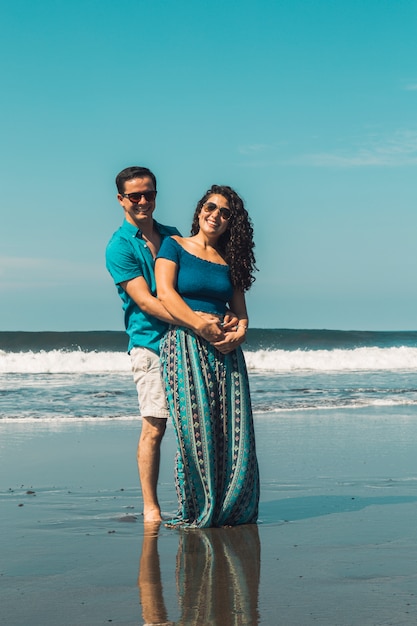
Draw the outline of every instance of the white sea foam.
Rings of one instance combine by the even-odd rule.
[[[356,401],[351,401],[348,399],[344,402],[341,400],[327,404],[322,402],[313,403],[309,404],[300,402],[299,404],[280,406],[273,406],[269,408],[258,409],[255,404],[254,409],[254,415],[271,415],[283,413],[290,413],[310,411],[345,411],[370,408],[381,409],[412,407],[417,406],[417,399],[407,398],[391,398],[375,400],[368,397],[364,397]]]
[[[112,372],[130,372],[130,358],[125,352],[98,352],[94,351],[86,352],[80,350],[74,351],[52,350],[36,352],[29,351],[25,352],[8,352],[0,351],[0,373],[89,373]]]
[[[329,350],[297,350],[293,351],[275,350],[271,351],[265,350],[246,353],[247,366],[251,370],[290,371],[310,370],[315,371],[364,371],[417,370],[417,348],[406,347],[402,346],[387,348],[367,347],[348,350],[339,349]]]
[[[299,371],[335,372],[350,371],[372,371],[417,370],[417,348],[401,346],[388,348],[366,347],[347,350],[340,349],[328,350],[260,350],[253,352],[245,352],[248,369],[254,371],[290,372]],[[112,372],[130,372],[130,358],[125,352],[104,351],[100,352],[94,351],[89,352],[81,351],[52,350],[36,352],[10,352],[0,351],[0,373],[89,373]]]
[[[91,417],[93,416],[68,416],[60,414],[52,414],[47,416],[43,415],[29,416],[25,415],[21,416],[2,417],[0,414],[0,424],[3,425],[19,423],[23,425],[44,424],[50,425],[51,430],[58,430],[62,427],[69,424],[84,424],[88,423],[105,425],[111,422],[129,422],[135,425],[138,421],[138,416],[134,416],[130,415],[113,417],[109,416]]]

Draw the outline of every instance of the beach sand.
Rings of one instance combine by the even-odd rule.
[[[188,625],[348,626],[416,624],[417,620],[417,419],[405,410],[354,410],[272,414],[254,417],[261,474],[260,524],[241,528],[181,531],[158,527],[144,528],[135,457],[140,421],[124,421],[23,424],[0,422],[0,624],[6,626],[66,626],[131,625],[161,623]],[[170,425],[164,438],[159,493],[164,515],[171,516],[177,508],[173,480],[174,433]]]

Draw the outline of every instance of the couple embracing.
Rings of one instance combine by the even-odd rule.
[[[156,204],[157,187],[155,175],[145,167],[128,167],[116,176],[117,198],[124,211],[124,222],[111,238],[106,250],[106,264],[122,299],[133,374],[137,389],[142,422],[137,458],[143,497],[145,522],[162,520],[157,491],[161,442],[169,415],[175,428],[177,443],[175,478],[179,506],[177,518],[165,521],[167,525],[204,528],[255,523],[258,515],[259,477],[248,378],[242,348],[248,325],[248,318],[244,295],[254,281],[255,264],[252,224],[242,200],[231,187],[213,185],[197,204],[192,221],[190,237],[181,237],[177,229],[160,224],[153,217]]]

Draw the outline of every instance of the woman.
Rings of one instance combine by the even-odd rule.
[[[160,249],[155,268],[158,297],[169,312],[181,322],[181,326],[172,326],[161,343],[161,361],[170,412],[176,431],[178,447],[176,458],[176,485],[179,502],[179,517],[169,524],[195,527],[230,526],[257,522],[259,495],[259,479],[248,378],[243,353],[239,346],[244,341],[248,323],[244,293],[254,281],[255,263],[252,225],[242,200],[230,187],[213,185],[198,203],[194,216],[190,237],[184,238],[177,236],[165,239]],[[232,331],[223,330],[221,324],[228,305],[240,321]]]

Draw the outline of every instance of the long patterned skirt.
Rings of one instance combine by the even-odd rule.
[[[258,515],[259,489],[259,476],[248,377],[243,353],[240,347],[225,356],[207,342],[189,330],[179,327],[171,327],[161,345],[161,366],[167,394],[169,408],[176,432],[178,446],[175,463],[175,480],[179,505],[178,517],[168,524],[203,528],[255,523]]]

